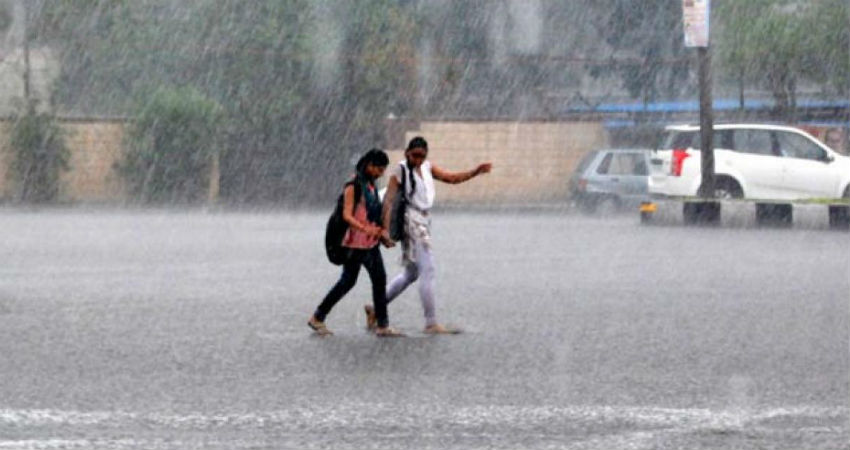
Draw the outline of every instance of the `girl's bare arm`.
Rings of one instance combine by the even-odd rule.
[[[432,174],[434,178],[440,181],[451,184],[458,184],[469,180],[481,174],[489,173],[492,168],[492,164],[488,162],[479,165],[473,170],[462,172],[448,172],[434,165],[431,168]]]
[[[382,221],[384,230],[389,230],[390,226],[392,205],[395,197],[397,195],[399,184],[395,176],[390,176],[386,192],[385,191],[382,215]]]
[[[380,228],[367,223],[365,224],[357,220],[354,216],[354,187],[351,184],[344,189],[343,206],[343,212],[342,210],[343,219],[352,229],[364,232],[370,235],[376,236],[380,236]]]

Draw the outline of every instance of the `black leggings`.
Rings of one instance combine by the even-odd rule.
[[[341,277],[325,297],[316,310],[315,315],[316,319],[323,321],[337,302],[349,291],[353,288],[356,283],[360,270],[361,265],[365,267],[371,279],[373,301],[378,327],[384,327],[388,326],[386,294],[386,274],[379,246],[375,246],[371,249],[351,249],[351,255],[343,265],[343,271]]]

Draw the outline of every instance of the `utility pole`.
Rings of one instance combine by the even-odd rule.
[[[710,48],[707,46],[698,48],[698,56],[699,66],[698,70],[700,105],[701,164],[702,181],[697,195],[703,198],[715,198],[715,166],[713,140],[713,126],[712,95],[711,59]]]
[[[698,196],[705,199],[713,199],[715,194],[715,182],[713,140],[713,118],[712,109],[713,105],[711,91],[712,82],[711,71],[710,36],[710,0],[682,0],[685,47],[697,47],[699,89],[701,150],[701,166],[702,182],[698,192]]]
[[[721,204],[715,198],[715,181],[713,137],[713,105],[711,91],[712,84],[711,69],[711,57],[709,41],[710,29],[710,0],[682,0],[685,47],[697,47],[700,117],[701,183],[697,193],[699,200],[686,200],[683,204],[683,215],[686,224],[715,225],[720,224]]]

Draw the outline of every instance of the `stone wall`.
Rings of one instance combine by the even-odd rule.
[[[437,195],[441,204],[477,202],[490,203],[514,203],[562,201],[568,197],[568,179],[582,156],[591,150],[607,146],[607,137],[603,125],[598,122],[422,122],[417,130],[406,132],[406,141],[415,136],[423,136],[429,143],[429,161],[447,171],[460,171],[472,169],[480,162],[490,161],[495,166],[491,174],[460,185],[437,184]],[[390,155],[393,162],[403,159],[403,152],[395,149]]]

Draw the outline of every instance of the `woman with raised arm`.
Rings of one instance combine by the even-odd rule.
[[[437,322],[434,288],[435,273],[431,242],[431,217],[430,213],[435,197],[434,180],[452,184],[462,183],[482,174],[489,173],[492,167],[491,163],[483,163],[471,170],[463,172],[450,172],[433,165],[427,160],[428,144],[423,137],[415,137],[409,143],[405,152],[405,160],[390,169],[390,177],[384,201],[383,220],[384,229],[388,230],[390,226],[392,205],[396,195],[404,195],[406,200],[404,223],[405,236],[402,241],[403,261],[404,270],[388,284],[386,292],[387,305],[415,281],[419,281],[419,293],[425,317],[425,334],[454,334],[460,331],[446,327]],[[367,327],[374,328],[377,324],[374,308],[366,306]]]

